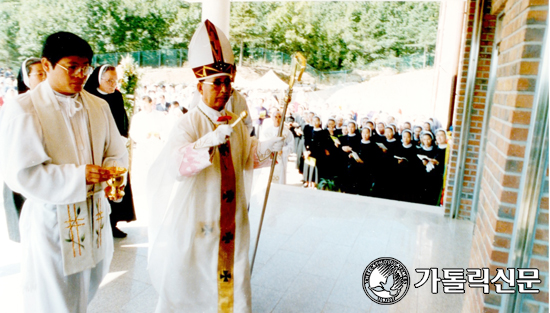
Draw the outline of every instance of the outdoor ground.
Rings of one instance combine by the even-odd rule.
[[[418,289],[412,286],[423,278],[415,269],[437,267],[441,273],[441,268],[467,268],[469,259],[473,222],[444,218],[442,208],[303,188],[299,187],[300,176],[291,162],[288,171],[290,185],[273,185],[268,204],[252,278],[252,312],[311,313],[399,312],[414,313],[436,312],[461,313],[464,294],[444,294],[440,284],[438,294],[431,294],[430,281]],[[137,197],[138,220],[131,223],[120,223],[120,228],[129,234],[127,238],[115,240],[115,252],[110,272],[103,282],[97,295],[89,306],[89,313],[153,313],[159,297],[150,281],[147,270],[147,222],[141,200]],[[361,281],[363,273],[369,263],[379,257],[393,257],[402,262],[409,271],[411,285],[405,297],[395,305],[379,305],[371,301],[364,293]],[[3,207],[0,210],[0,312],[22,313],[20,258],[20,244],[8,241]],[[264,195],[267,171],[256,171],[250,210],[251,240],[251,256],[257,232]]]

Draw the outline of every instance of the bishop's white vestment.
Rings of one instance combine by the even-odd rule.
[[[94,296],[102,279],[108,272],[113,252],[113,241],[109,219],[110,208],[101,184],[86,185],[85,164],[127,167],[127,151],[113,119],[107,102],[83,91],[73,97],[62,95],[54,92],[46,80],[33,90],[21,95],[4,105],[0,113],[0,169],[9,187],[27,198],[22,210],[20,225],[23,256],[21,266],[25,312],[63,313],[86,312],[87,306]]]
[[[208,107],[201,101],[197,107],[191,110],[180,119],[170,135],[163,150],[151,168],[148,178],[149,205],[151,212],[149,223],[149,248],[148,269],[152,282],[160,297],[156,313],[187,312],[251,312],[250,268],[248,259],[250,236],[247,206],[246,175],[248,170],[269,164],[269,155],[263,156],[257,154],[258,142],[249,136],[247,127],[241,121],[235,126],[228,142],[212,148],[194,148],[194,143],[224,122],[217,122],[217,117],[224,114],[231,116],[230,124],[237,119],[236,115],[224,110],[220,113]]]

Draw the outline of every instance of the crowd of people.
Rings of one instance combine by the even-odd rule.
[[[319,114],[308,109],[307,94],[290,103],[285,121],[285,128],[294,140],[292,147],[285,143],[285,151],[279,155],[281,165],[277,165],[275,182],[286,183],[286,164],[290,153],[297,153],[296,166],[303,178],[304,187],[337,190],[347,193],[440,206],[448,156],[447,143],[449,139],[447,132],[436,119],[423,116],[394,116],[385,112],[369,112],[360,116],[355,112],[341,110],[337,112],[319,108]],[[134,129],[148,129],[145,133],[157,134],[155,140],[164,141],[181,112],[185,113],[194,107],[198,93],[195,86],[173,85],[166,86],[154,84],[143,86],[139,91],[142,100],[140,107],[148,112],[157,111],[146,120],[136,116]],[[282,109],[277,93],[268,91],[242,90],[238,93],[232,90],[244,99],[249,116],[246,122],[252,136],[260,137],[265,136],[272,137],[276,132],[273,128],[276,117],[280,117]],[[136,142],[143,141],[143,137],[136,134],[133,138]],[[403,181],[408,182],[404,188],[396,187]],[[153,155],[159,148],[149,149]],[[165,119],[158,113],[164,113]],[[332,187],[328,188],[328,181]]]
[[[303,175],[304,187],[316,187],[322,180],[334,182],[335,188],[347,193],[434,205],[440,204],[447,158],[447,133],[445,129],[437,128],[434,118],[423,121],[407,121],[397,122],[393,116],[386,114],[375,114],[362,117],[359,122],[354,119],[345,120],[342,116],[329,116],[323,128],[322,119],[313,112],[304,111],[288,118],[290,128],[295,138],[295,150],[297,154],[297,168]]]
[[[290,153],[297,153],[296,166],[303,178],[304,187],[337,190],[348,193],[435,205],[440,204],[444,181],[445,167],[447,156],[447,133],[434,118],[398,116],[399,122],[391,114],[380,112],[370,112],[360,117],[354,112],[319,110],[319,114],[308,110],[307,93],[289,105],[285,125],[294,140],[292,147],[285,143],[285,153],[278,156],[281,164],[280,174],[275,175],[276,182],[285,183],[287,161]],[[116,89],[118,77],[114,66],[103,67],[103,72],[99,73],[100,65],[89,82],[87,90],[109,102],[119,118],[116,119],[122,136],[131,138],[136,144],[136,149],[144,152],[135,154],[140,167],[148,168],[162,147],[174,125],[186,113],[197,105],[199,96],[196,85],[174,84],[150,84],[141,86],[137,91],[138,98],[134,116],[130,119],[122,112],[123,106],[122,96]],[[275,134],[277,130],[272,130],[274,117],[281,114],[279,95],[274,92],[263,90],[243,90],[239,92],[233,89],[231,99],[228,104],[241,105],[240,111],[246,110],[249,114],[245,122],[252,136],[261,137],[264,133]],[[38,58],[28,58],[20,71],[18,80],[9,68],[1,70],[0,77],[0,89],[4,98],[9,99],[11,90],[25,92],[29,89],[24,81],[24,76],[33,87],[46,78]],[[401,181],[415,181],[396,193],[395,184]],[[98,91],[103,83],[103,90],[111,86],[109,93]],[[96,79],[99,74],[105,82]],[[111,228],[118,232],[116,224]],[[146,179],[137,175],[137,180]],[[331,187],[327,187],[327,182],[332,182]]]
[[[199,100],[199,94],[196,84],[170,84],[157,83],[153,84],[145,84],[136,89],[140,102],[136,108],[136,112],[143,110],[146,104],[145,102],[152,103],[154,111],[159,111],[167,115],[182,116],[174,109],[178,109],[184,114],[196,106]],[[238,95],[239,99],[231,99],[236,102],[240,101],[245,104],[242,109],[247,111],[249,115],[246,120],[246,123],[253,135],[258,136],[259,128],[264,119],[268,118],[268,109],[279,106],[281,95],[276,92],[267,90],[247,89],[243,90],[239,89]]]
[[[305,94],[297,95],[286,117],[280,110],[278,96],[270,92],[240,92],[231,86],[237,69],[228,38],[207,19],[199,25],[189,45],[189,62],[198,82],[195,86],[147,86],[140,90],[135,114],[130,118],[126,115],[122,94],[117,90],[117,71],[113,65],[89,66],[94,54],[89,43],[75,34],[60,32],[47,36],[41,58],[27,58],[21,66],[17,90],[20,96],[13,97],[0,110],[0,172],[5,180],[4,199],[9,223],[18,227],[23,254],[21,266],[24,304],[26,312],[85,312],[109,269],[114,251],[113,237],[125,237],[116,222],[136,220],[132,190],[143,192],[148,212],[148,270],[152,283],[159,295],[156,312],[213,312],[222,311],[251,312],[250,241],[248,211],[249,171],[268,167],[277,151],[280,162],[273,181],[284,184],[288,156],[295,150],[297,157],[297,167],[303,174],[304,186],[314,188],[323,181],[333,181],[343,192],[432,204],[439,204],[448,152],[446,133],[434,119],[408,121],[385,114],[366,114],[358,120],[354,111],[341,116],[319,109],[319,115],[304,109],[308,104]],[[144,162],[140,167],[148,171],[138,178],[127,176],[119,190],[107,184],[119,170],[129,168],[128,139],[137,143],[133,162]],[[13,74],[5,69],[2,90],[15,90]],[[284,122],[287,129],[279,136],[278,129]],[[249,111],[248,118],[240,121],[242,111]],[[132,181],[143,184],[137,190]]]
[[[15,75],[10,67],[0,68],[0,107],[7,101],[13,98],[18,95],[18,84],[17,79]]]

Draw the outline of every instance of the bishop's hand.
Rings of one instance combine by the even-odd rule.
[[[225,143],[227,138],[228,137],[232,134],[233,130],[233,128],[229,125],[221,125],[217,127],[215,131],[214,131],[217,137],[219,143],[217,145]]]
[[[277,152],[282,150],[284,143],[284,138],[282,137],[273,137],[275,138],[271,138],[264,141],[259,142],[258,149],[258,153],[260,157],[260,159],[262,159],[268,156],[272,153]]]
[[[229,125],[220,125],[213,131],[208,133],[195,142],[194,147],[196,149],[204,148],[209,147],[214,147],[225,143],[233,131],[233,128]]]

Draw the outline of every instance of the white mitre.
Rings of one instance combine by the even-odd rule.
[[[234,55],[229,41],[223,32],[211,22],[206,19],[199,27],[194,34],[189,45],[189,64],[198,80],[203,80],[209,77],[228,76],[233,77],[235,72],[235,64]]]

